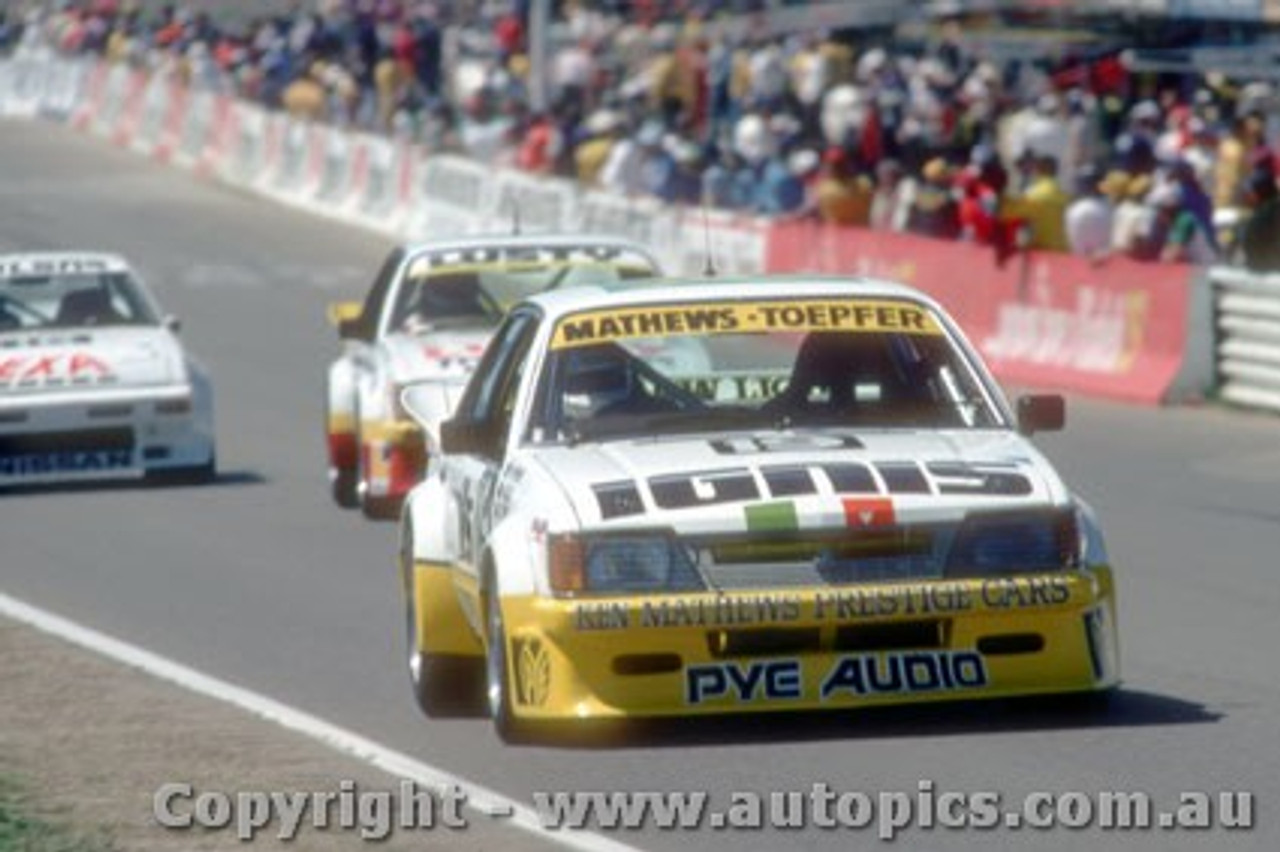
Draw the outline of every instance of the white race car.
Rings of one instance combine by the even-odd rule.
[[[846,707],[1050,693],[1104,694],[1119,682],[1112,572],[1097,523],[1026,435],[1063,426],[1062,397],[1024,397],[1013,409],[951,319],[929,297],[907,287],[868,281],[763,278],[605,292],[598,287],[540,295],[514,308],[486,351],[452,418],[439,425],[442,454],[410,496],[401,520],[402,581],[407,602],[409,668],[417,701],[429,712],[456,702],[470,672],[485,672],[491,713],[500,733],[522,735],[530,725],[596,719]],[[709,360],[696,375],[673,347],[697,339]],[[417,413],[417,391],[409,388],[402,402]]]
[[[187,353],[176,335],[177,320],[164,316],[125,260],[116,255],[92,253],[36,253],[0,256],[0,486],[27,485],[105,477],[140,476],[163,481],[206,481],[215,475],[215,447],[211,385],[204,370]]]
[[[361,507],[367,518],[396,518],[404,496],[421,479],[434,437],[424,431],[403,411],[398,397],[407,384],[430,382],[435,423],[446,418],[494,330],[509,307],[531,294],[589,283],[606,283],[653,277],[659,268],[651,254],[639,245],[623,240],[585,236],[515,236],[507,235],[401,246],[390,253],[363,303],[341,303],[330,306],[330,316],[343,342],[342,354],[328,369],[326,422],[329,474],[334,501],[345,508]]]

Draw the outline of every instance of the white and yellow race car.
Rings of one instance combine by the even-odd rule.
[[[212,386],[204,368],[187,352],[177,334],[178,320],[163,313],[125,259],[115,254],[80,252],[43,252],[0,256],[0,486],[21,486],[119,477],[175,482],[204,482],[216,476]]]
[[[409,669],[417,701],[429,712],[455,699],[468,671],[483,670],[491,716],[503,736],[523,735],[531,725],[572,720],[839,707],[1047,693],[1104,692],[1119,682],[1113,577],[1098,525],[1026,436],[1064,425],[1062,397],[1024,396],[1013,409],[956,326],[936,303],[911,288],[861,280],[767,279],[675,283],[617,292],[595,287],[535,296],[510,312],[439,435],[443,453],[409,497],[401,523],[401,569],[407,605]],[[696,339],[703,358],[662,357]],[[403,403],[417,413],[419,392],[410,387]]]
[[[432,387],[433,424],[445,418],[506,309],[528,295],[590,282],[643,279],[658,273],[657,263],[646,249],[628,241],[584,236],[495,236],[401,246],[390,253],[363,302],[331,304],[329,314],[343,343],[341,355],[328,367],[326,424],[329,475],[333,497],[341,507],[361,507],[368,518],[395,518],[409,489],[420,480],[434,438],[431,427],[425,432],[401,410],[399,394],[406,385],[426,382]]]

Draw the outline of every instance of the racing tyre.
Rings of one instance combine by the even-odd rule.
[[[332,450],[328,450],[330,465],[328,470],[332,500],[342,509],[353,509],[359,506],[358,480],[359,476],[358,470],[354,467],[340,467],[333,464]],[[332,418],[331,409],[326,402],[325,417],[327,424]],[[358,434],[354,436],[358,452],[358,442],[359,438]]]
[[[418,627],[416,595],[412,581],[411,549],[401,554],[406,604],[406,648],[408,669],[413,696],[420,709],[429,716],[440,717],[474,716],[480,709],[480,667],[476,658],[463,656],[433,654],[422,651]]]
[[[147,470],[144,476],[147,482],[159,485],[188,485],[209,483],[216,479],[216,454],[211,454],[209,461],[205,464],[161,469]]]
[[[357,475],[355,470],[347,468],[330,468],[331,492],[334,502],[343,509],[353,509],[359,506],[359,500],[357,492]]]
[[[497,734],[506,743],[515,744],[527,741],[529,733],[528,726],[516,718],[512,706],[511,686],[509,680],[507,656],[507,640],[501,611],[500,598],[496,590],[496,583],[490,575],[485,587],[485,598],[487,642],[485,661],[486,688],[488,709]]]

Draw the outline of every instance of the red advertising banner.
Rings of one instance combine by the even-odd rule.
[[[1181,369],[1186,346],[1193,268],[1185,265],[1144,263],[1118,258],[1096,265],[1076,256],[1046,253],[1016,256],[999,267],[992,249],[962,243],[796,221],[773,227],[765,260],[767,271],[861,275],[909,284],[936,298],[954,317],[1002,381],[1072,391],[1149,404],[1160,404],[1172,387]]]

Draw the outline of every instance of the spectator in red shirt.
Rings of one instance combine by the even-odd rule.
[[[548,174],[552,172],[560,149],[561,137],[557,124],[548,114],[540,113],[533,116],[519,145],[515,158],[515,163],[518,168],[531,173]]]
[[[959,205],[961,238],[981,245],[996,245],[1004,240],[1004,229],[1000,219],[1002,202],[1008,180],[1007,173],[995,152],[984,146],[975,152],[972,162],[960,180],[962,195]]]
[[[495,23],[493,30],[495,39],[504,60],[522,51],[524,40],[524,25],[518,15],[513,12],[509,12],[500,16]]]

